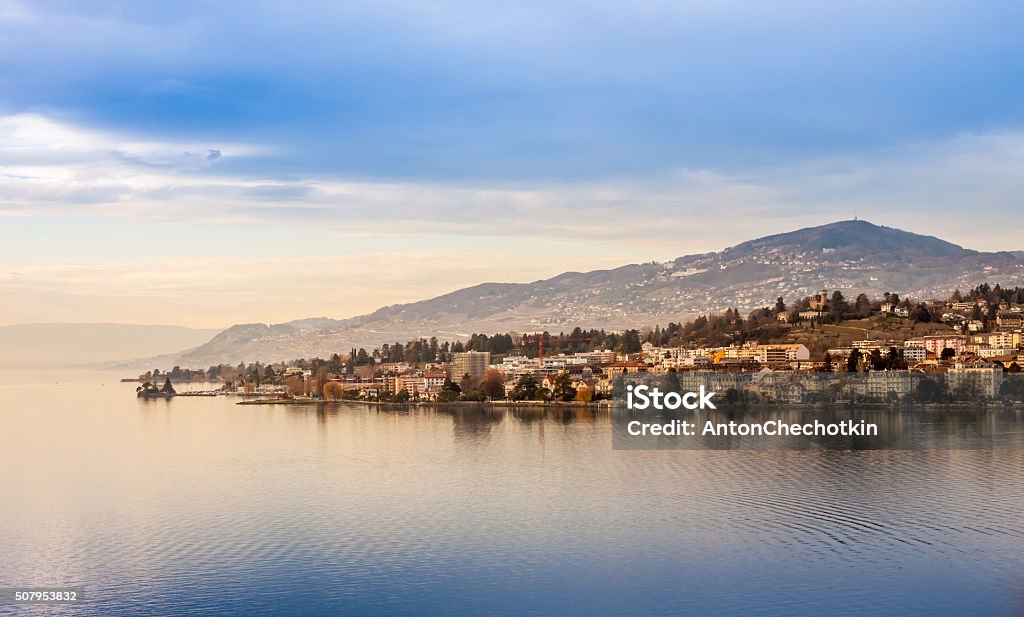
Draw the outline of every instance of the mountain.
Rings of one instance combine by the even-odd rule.
[[[566,273],[531,283],[485,283],[419,302],[384,307],[368,315],[341,320],[321,318],[277,325],[251,324],[231,327],[205,344],[178,357],[180,366],[205,366],[219,362],[268,361],[327,355],[357,347],[431,336],[447,339],[467,336],[470,332],[563,331],[578,326],[616,329],[685,320],[699,313],[734,307],[744,310],[771,305],[779,295],[791,301],[826,289],[840,289],[851,298],[862,291],[876,297],[889,290],[914,298],[947,297],[954,288],[968,289],[983,282],[1024,285],[1024,260],[1021,253],[973,251],[937,238],[852,220],[763,237],[717,252],[684,256],[670,262],[627,265],[616,269]]]
[[[0,327],[0,366],[10,368],[58,368],[79,367],[143,357],[159,354],[181,353],[182,348],[200,345],[208,341],[219,330],[197,329],[167,325],[142,325],[103,323],[42,323],[13,325]]]

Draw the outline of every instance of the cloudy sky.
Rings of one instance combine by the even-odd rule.
[[[324,315],[343,317],[489,280],[528,281],[571,269],[592,269],[722,248],[756,236],[853,217],[934,235],[978,249],[1024,249],[1020,222],[1024,196],[1024,5],[1019,2],[735,2],[719,0],[611,2],[599,0],[296,2],[96,2],[0,0],[0,324],[48,321],[105,321],[213,326]]]

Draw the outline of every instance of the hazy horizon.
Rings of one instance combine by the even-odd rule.
[[[94,367],[110,363],[126,363],[168,354],[175,354],[206,342],[217,333],[217,329],[195,329],[169,324],[146,324],[79,323],[75,324],[47,323],[43,324],[23,324],[0,326],[0,367],[5,369],[74,368]]]

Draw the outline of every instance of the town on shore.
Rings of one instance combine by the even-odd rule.
[[[434,338],[387,344],[373,350],[353,349],[348,354],[263,364],[218,365],[203,369],[154,370],[139,376],[140,392],[175,394],[172,382],[222,382],[218,391],[269,401],[359,401],[387,403],[480,401],[596,403],[620,397],[627,383],[641,378],[655,381],[665,390],[691,391],[703,385],[719,392],[726,402],[932,402],[993,399],[1020,400],[1024,397],[1024,380],[1017,378],[1024,361],[1024,289],[983,285],[964,294],[958,290],[945,300],[912,301],[891,292],[874,300],[862,294],[849,301],[840,290],[821,292],[788,305],[780,296],[774,306],[755,310],[744,318],[734,309],[701,316],[684,324],[616,332],[576,329],[569,333],[471,335],[467,341],[441,342]]]

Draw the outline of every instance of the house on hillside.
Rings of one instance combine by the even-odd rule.
[[[1005,331],[1020,330],[1024,324],[1024,314],[1019,312],[1003,311],[999,311],[997,314],[996,322],[999,329]]]

